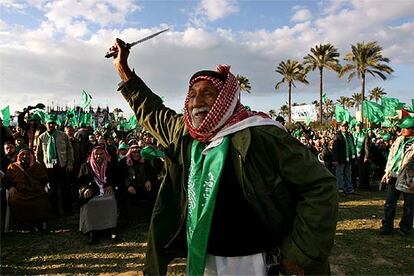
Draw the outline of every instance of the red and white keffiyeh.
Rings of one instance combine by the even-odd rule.
[[[110,158],[109,154],[105,148],[105,147],[98,145],[92,151],[88,159],[88,163],[89,162],[91,167],[94,174],[94,178],[96,183],[100,186],[106,187],[107,185],[106,180],[107,182],[106,175],[106,170],[109,160],[110,162]],[[97,162],[95,158],[95,152],[98,150],[103,150],[104,152],[104,159],[100,165]]]
[[[205,118],[199,127],[195,128],[192,123],[190,112],[188,109],[188,104],[189,100],[188,93],[185,102],[185,122],[191,136],[195,139],[204,142],[211,140],[221,129],[226,128],[254,115],[258,115],[268,119],[270,117],[264,113],[253,112],[245,108],[240,102],[239,84],[236,78],[230,71],[230,66],[225,64],[219,64],[216,69],[217,73],[222,74],[223,78],[221,79],[213,75],[208,73],[210,71],[201,71],[207,74],[194,74],[198,76],[190,78],[189,91],[194,83],[200,80],[206,80],[211,81],[216,90],[219,92],[218,96],[215,102]]]

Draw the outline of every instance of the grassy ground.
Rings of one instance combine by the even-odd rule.
[[[1,275],[46,274],[107,274],[142,275],[141,271],[145,255],[147,223],[135,223],[125,229],[120,230],[121,241],[114,243],[103,237],[97,245],[87,245],[85,236],[78,232],[78,216],[74,215],[53,220],[49,223],[49,230],[45,233],[20,233],[12,232],[1,236]],[[376,232],[380,225],[384,200],[384,192],[374,191],[341,198],[335,246],[332,252],[331,260],[333,273],[337,275],[414,275],[414,237],[402,237],[397,235],[385,236],[378,236]],[[185,265],[184,260],[177,260],[170,268],[170,275],[184,275]],[[398,220],[401,215],[401,206],[399,206],[397,214]]]

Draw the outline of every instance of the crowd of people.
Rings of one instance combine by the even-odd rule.
[[[81,123],[78,128],[70,124],[58,125],[55,113],[47,115],[43,124],[39,116],[33,116],[28,112],[22,112],[18,119],[18,126],[6,127],[1,124],[1,143],[2,155],[0,167],[2,216],[2,231],[6,230],[5,224],[11,221],[13,229],[20,230],[45,231],[49,220],[55,217],[70,215],[79,212],[79,231],[87,235],[87,242],[94,245],[102,233],[108,233],[111,239],[118,240],[117,227],[121,224],[128,225],[136,202],[144,201],[154,204],[163,178],[178,178],[182,171],[176,171],[176,175],[166,174],[165,167],[172,167],[165,159],[165,153],[172,150],[160,143],[147,131],[126,131],[107,126],[98,130]],[[403,193],[404,205],[403,216],[400,223],[400,234],[412,235],[414,195],[414,149],[413,136],[414,122],[413,117],[405,117],[397,128],[363,128],[361,123],[357,123],[352,129],[344,122],[323,128],[313,128],[297,123],[286,130],[282,116],[273,120],[260,114],[265,120],[265,124],[274,124],[291,138],[285,145],[305,158],[306,162],[322,164],[331,174],[320,171],[325,182],[332,176],[336,176],[336,189],[340,196],[355,194],[358,190],[381,189],[387,184],[386,201],[380,234],[387,235],[393,232],[393,223],[399,196]],[[240,248],[233,252],[221,246],[220,237],[230,225],[238,222],[234,219],[227,222],[230,212],[224,210],[221,216],[217,211],[213,213],[223,226],[218,226],[217,221],[213,222],[211,235],[216,235],[215,245],[209,244],[208,250],[220,254],[238,254],[244,250]],[[266,227],[259,218],[250,217],[251,225],[262,225],[262,230],[246,228],[256,233],[256,238],[251,241],[252,248],[261,244],[267,248],[267,238],[273,233],[265,231]],[[254,212],[242,198],[242,191],[238,194],[236,186],[233,191],[221,188],[221,192],[231,196],[236,209],[244,209],[242,216]],[[223,178],[234,182],[236,175],[229,170],[229,164],[225,164]],[[228,238],[232,237],[235,246],[239,236],[230,231]],[[225,202],[218,196],[217,209]],[[304,181],[287,174],[294,181]],[[210,160],[206,157],[205,162],[213,162],[216,157]],[[203,149],[192,148],[192,154],[199,150]],[[257,150],[262,145],[256,143]],[[261,162],[259,157],[255,162]]]
[[[131,221],[132,208],[137,207],[137,203],[144,201],[153,206],[159,187],[159,179],[162,174],[164,153],[159,149],[153,137],[144,131],[125,131],[107,126],[101,129],[96,129],[84,124],[75,127],[69,124],[58,125],[56,114],[51,113],[46,116],[44,124],[39,116],[33,116],[28,112],[21,112],[18,118],[18,125],[11,127],[1,126],[1,198],[2,232],[7,229],[45,231],[48,220],[58,217],[71,215],[79,211],[79,230],[88,235],[88,243],[96,243],[102,233],[109,232],[112,239],[118,239],[117,226],[121,224],[128,225]]]
[[[91,241],[95,240],[93,229],[102,229],[111,228],[116,229],[118,214],[123,222],[128,222],[128,205],[133,199],[155,201],[163,166],[163,152],[157,142],[147,131],[125,131],[108,128],[97,130],[83,124],[78,127],[70,125],[57,125],[54,114],[47,116],[46,123],[42,125],[40,117],[23,113],[18,119],[18,125],[14,127],[2,127],[2,157],[1,161],[3,204],[6,189],[8,189],[8,200],[17,227],[26,227],[30,224],[37,229],[45,229],[47,218],[72,214],[74,205],[81,205],[80,231],[92,235]],[[361,122],[349,131],[347,122],[338,123],[338,128],[314,129],[297,123],[289,133],[308,148],[329,171],[337,177],[338,191],[343,196],[355,193],[356,190],[382,189],[385,185],[383,180],[390,149],[401,133],[401,129],[362,128]],[[105,219],[98,216],[100,208],[108,208],[109,212],[105,213]],[[284,124],[284,118],[279,116],[275,120]],[[3,223],[6,209],[2,207]],[[107,205],[113,207],[103,207],[99,204]],[[95,201],[100,203],[94,207]],[[144,148],[143,157],[141,152]]]

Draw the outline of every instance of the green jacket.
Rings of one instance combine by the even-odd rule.
[[[245,129],[231,135],[230,152],[236,175],[246,198],[258,215],[272,230],[284,256],[305,268],[305,273],[316,274],[324,274],[329,273],[328,257],[333,245],[337,218],[337,187],[335,178],[316,158],[309,150],[283,130],[275,126],[260,126]],[[187,198],[186,194],[191,147],[193,139],[186,129],[183,116],[164,106],[161,99],[150,90],[140,78],[134,77],[121,86],[123,95],[135,113],[139,122],[166,148],[166,175],[161,185],[152,216],[148,237],[148,245],[144,270],[146,274],[155,275],[165,274],[168,264],[173,258],[186,256],[186,248],[185,227],[187,211]]]

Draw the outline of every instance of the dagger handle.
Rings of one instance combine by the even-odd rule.
[[[115,59],[118,53],[118,50],[113,50],[115,51],[110,51],[106,53],[105,58],[109,58],[114,57]],[[131,48],[131,44],[130,43],[126,43],[124,47],[129,50]]]

